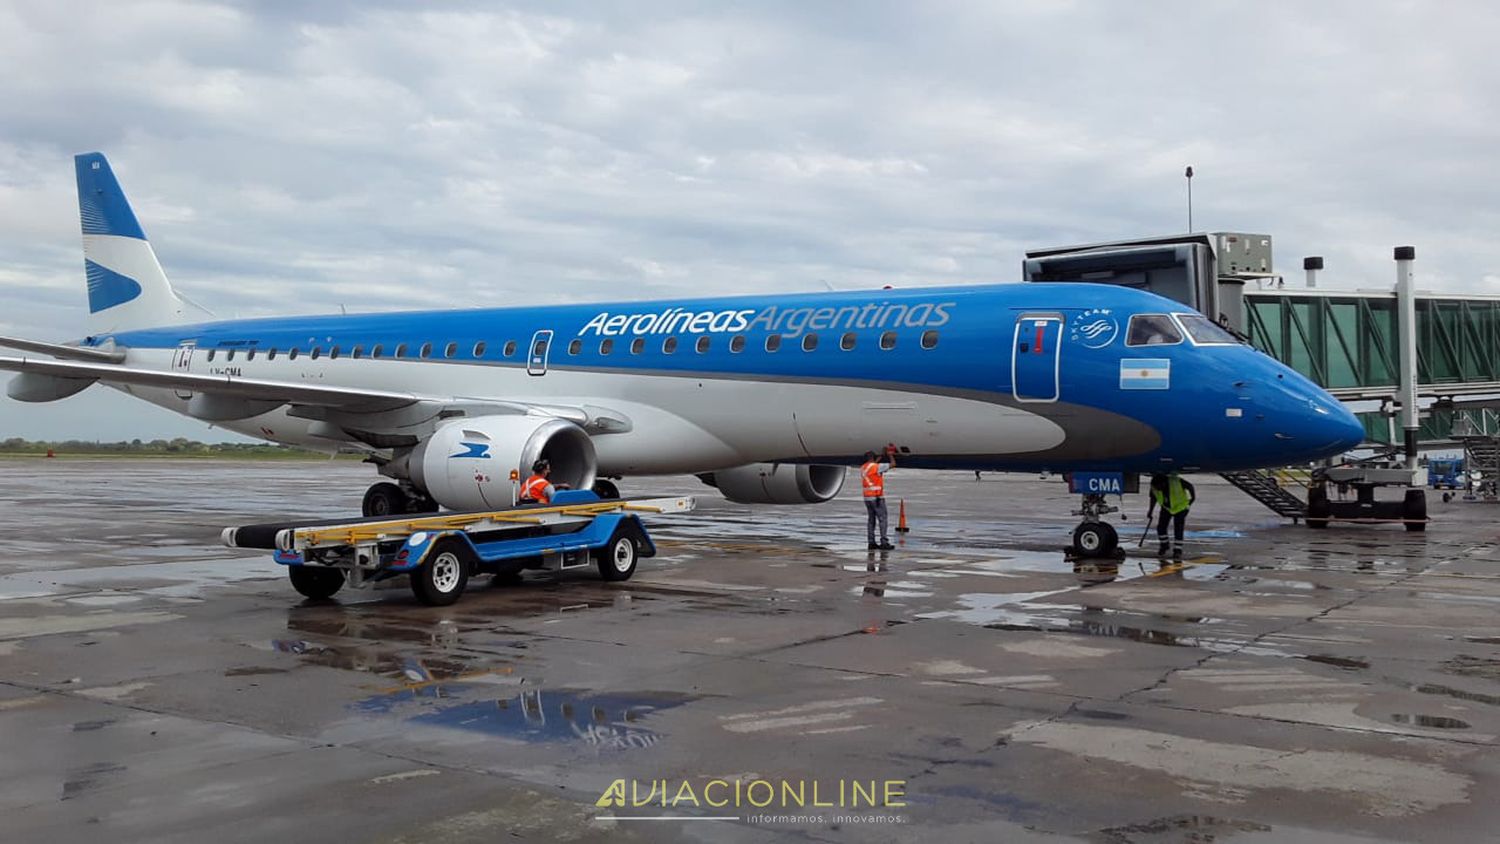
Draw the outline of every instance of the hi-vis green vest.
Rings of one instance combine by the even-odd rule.
[[[1169,476],[1167,483],[1167,492],[1165,497],[1160,489],[1153,488],[1152,493],[1158,505],[1167,513],[1174,514],[1186,511],[1189,507],[1189,498],[1180,478],[1176,476]]]

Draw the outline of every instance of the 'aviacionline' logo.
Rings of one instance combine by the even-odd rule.
[[[613,809],[694,810],[681,816],[699,819],[740,820],[755,823],[817,824],[833,820],[840,823],[898,824],[907,822],[904,815],[877,811],[905,807],[905,781],[843,779],[831,781],[795,779],[714,779],[699,783],[688,780],[646,780],[615,779],[596,802],[596,807]],[[676,820],[674,816],[651,816],[646,820]]]

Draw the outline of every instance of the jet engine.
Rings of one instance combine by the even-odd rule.
[[[412,482],[445,508],[462,511],[506,508],[512,504],[511,470],[517,470],[523,482],[536,459],[545,458],[551,463],[551,480],[555,485],[584,490],[594,485],[597,463],[594,445],[586,431],[565,419],[498,415],[456,419],[442,424],[411,452],[408,464]]]
[[[759,463],[699,475],[700,480],[719,489],[725,498],[736,503],[759,504],[808,504],[825,502],[835,497],[843,487],[847,467],[830,465],[818,465]]]

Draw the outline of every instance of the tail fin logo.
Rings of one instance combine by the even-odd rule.
[[[94,313],[134,300],[142,293],[142,287],[137,281],[129,277],[115,272],[93,261],[85,259],[85,264],[89,310]]]

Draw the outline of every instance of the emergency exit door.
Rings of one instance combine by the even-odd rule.
[[[1062,318],[1056,314],[1027,314],[1019,317],[1016,323],[1012,347],[1012,380],[1014,397],[1021,402],[1048,402],[1057,401],[1059,394],[1060,344],[1062,332]]]
[[[546,375],[549,350],[553,335],[553,330],[539,330],[535,334],[531,342],[528,354],[527,367],[528,374],[535,376]]]

